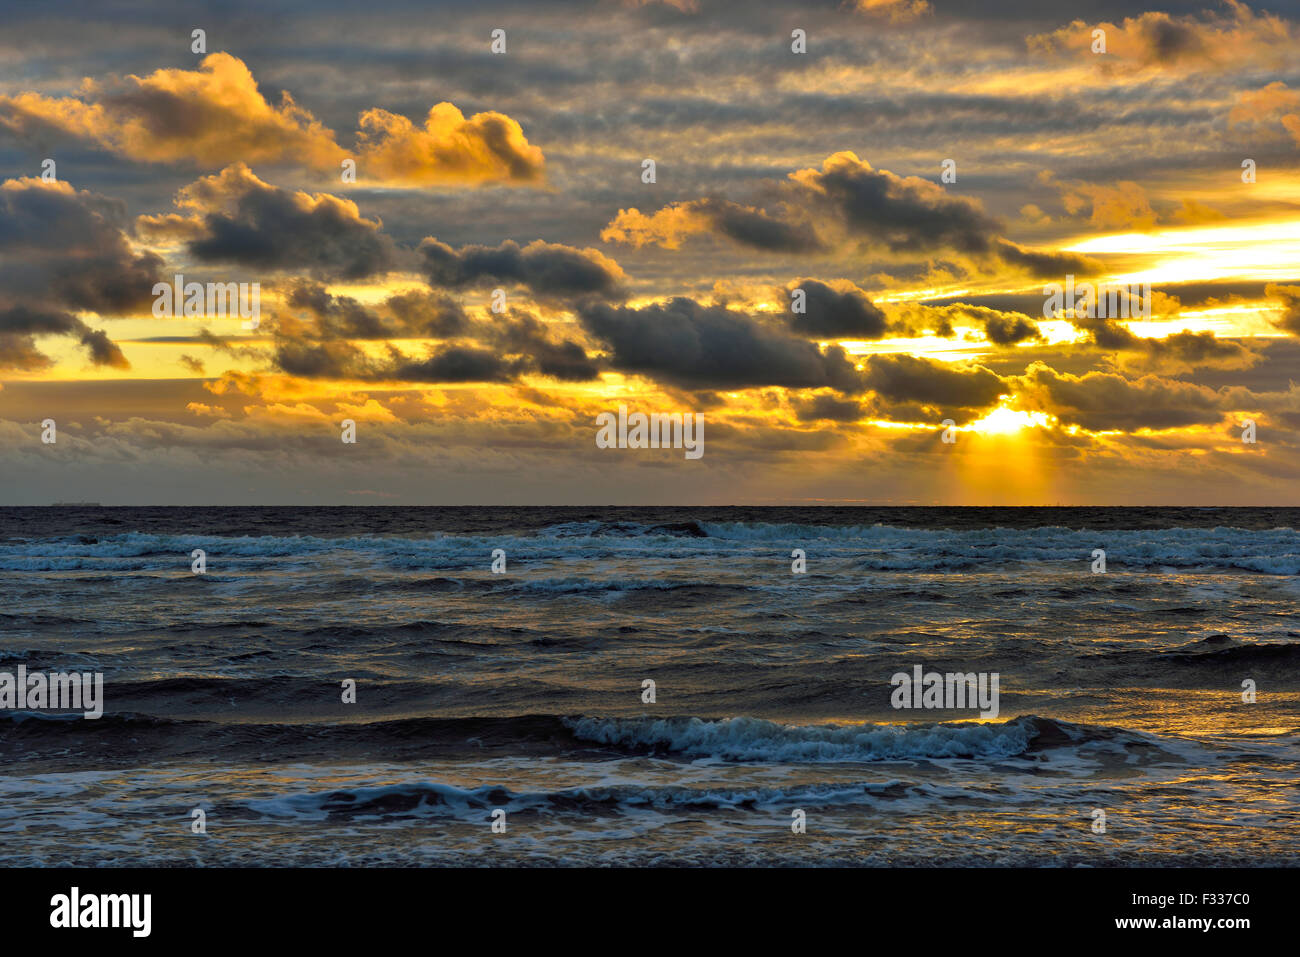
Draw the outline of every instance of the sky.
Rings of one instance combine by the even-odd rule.
[[[1300,7],[1294,1],[1150,4],[1051,0],[788,2],[707,0],[558,2],[48,3],[7,8],[0,65],[0,504],[355,504],[1300,505]],[[598,447],[597,416],[640,412],[702,416],[704,450]],[[1054,288],[1123,285],[1107,309],[1052,308]],[[243,291],[245,311],[191,296],[183,284]],[[180,307],[163,291],[183,277]]]

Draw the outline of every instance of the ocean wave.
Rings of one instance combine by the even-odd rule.
[[[495,784],[467,789],[440,782],[417,782],[301,793],[245,801],[243,807],[260,816],[320,819],[370,817],[449,816],[482,816],[499,808],[511,815],[533,812],[622,813],[644,810],[763,810],[793,806],[821,807],[897,799],[925,788],[895,780],[873,782],[798,785],[786,787],[755,787],[743,788],[634,785],[612,786],[583,786],[540,792],[516,792]]]
[[[1300,642],[1288,643],[1260,643],[1223,646],[1207,638],[1195,646],[1157,655],[1158,660],[1173,660],[1182,664],[1205,665],[1279,664],[1300,665]]]
[[[175,737],[195,740],[206,735],[263,743],[338,744],[380,745],[397,741],[429,746],[490,747],[536,751],[539,744],[545,753],[587,751],[600,744],[614,752],[751,762],[801,763],[864,762],[929,758],[1006,758],[1025,754],[1031,750],[1114,738],[1116,734],[1142,735],[1138,732],[1072,723],[1029,715],[998,723],[946,722],[911,724],[788,725],[756,717],[735,717],[723,719],[530,715],[495,717],[380,717],[321,725],[304,716],[258,721],[154,715],[144,712],[109,712],[96,721],[45,729],[52,734],[132,735],[146,729],[159,729]],[[187,677],[144,683],[132,690],[137,698],[178,693],[224,696],[232,682]],[[0,711],[0,738],[6,724],[23,720],[20,714]]]
[[[1035,718],[1020,718],[1003,724],[853,725],[791,726],[753,717],[739,717],[712,721],[690,718],[639,719],[582,717],[564,722],[578,738],[618,747],[645,748],[693,758],[712,758],[734,761],[773,761],[787,763],[854,762],[930,758],[1008,757],[1023,754],[1040,731]]]
[[[372,536],[329,538],[310,536],[188,536],[127,533],[91,539],[74,536],[0,543],[0,571],[188,571],[191,549],[204,548],[212,572],[319,565],[331,553],[340,553],[339,561],[406,571],[487,568],[493,548],[505,548],[513,565],[535,561],[587,561],[603,557],[638,559],[668,552],[684,558],[699,557],[722,560],[748,553],[758,559],[799,546],[814,556],[851,561],[864,571],[955,570],[1022,563],[1087,565],[1095,548],[1105,548],[1111,569],[1232,569],[1282,576],[1300,575],[1300,534],[1292,529],[1253,530],[1234,527],[1088,530],[1059,527],[951,529],[712,522],[652,523],[581,522],[549,526],[533,532],[498,536],[438,534],[422,537]]]

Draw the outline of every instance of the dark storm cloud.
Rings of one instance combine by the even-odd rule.
[[[986,338],[995,345],[1010,346],[1026,341],[1040,339],[1041,335],[1037,323],[1025,314],[1015,311],[1006,311],[962,301],[940,306],[916,303],[907,304],[900,308],[899,324],[901,332],[908,335],[920,335],[925,329],[933,330],[936,336],[951,337],[955,335],[954,322],[981,326]]]
[[[414,290],[390,296],[384,304],[398,322],[404,334],[434,337],[448,337],[456,335],[464,330],[468,321],[463,309],[459,302],[441,293]]]
[[[250,193],[242,198],[233,214],[211,213],[204,216],[205,237],[189,242],[189,252],[205,263],[231,263],[274,270],[304,269],[313,276],[346,279],[360,279],[385,272],[394,264],[391,245],[375,226],[347,214],[337,206],[327,205],[305,210],[291,200],[284,191]]]
[[[11,334],[0,332],[0,369],[8,369],[24,371],[31,371],[48,367],[52,361],[37,349],[33,338],[29,336]]]
[[[534,316],[517,310],[485,321],[471,321],[457,302],[438,292],[412,291],[391,296],[378,308],[369,307],[350,297],[331,295],[322,284],[302,280],[292,287],[286,299],[292,321],[305,314],[312,320],[310,325],[287,321],[276,331],[281,344],[276,359],[284,370],[309,370],[312,375],[394,378],[412,381],[506,381],[525,371],[567,381],[588,381],[599,377],[599,367],[578,342],[552,340],[546,325]],[[475,340],[475,345],[450,347],[425,359],[411,360],[390,349],[390,362],[377,364],[349,346],[320,346],[324,340],[405,338],[409,337],[464,338]],[[510,361],[486,361],[491,355],[512,356]]]
[[[1133,380],[1113,373],[1091,372],[1078,376],[1060,373],[1041,363],[1033,363],[1017,384],[1020,398],[1056,416],[1066,425],[1075,424],[1092,431],[1149,429],[1158,430],[1219,423],[1230,406],[1228,394],[1191,383],[1149,375]]]
[[[990,249],[990,236],[997,231],[997,223],[980,210],[971,199],[949,195],[943,188],[923,179],[900,177],[886,170],[876,170],[849,151],[830,156],[820,169],[805,169],[795,174],[795,183],[791,187],[803,208],[822,209],[840,218],[853,234],[869,237],[894,252],[918,252],[946,248],[970,254],[986,255]]]
[[[487,336],[498,350],[507,354],[522,356],[527,370],[560,380],[576,382],[598,379],[600,367],[579,343],[571,340],[553,341],[549,336],[545,325],[535,317],[526,313],[516,311],[485,326]]]
[[[831,421],[845,423],[856,422],[864,416],[865,410],[860,402],[849,399],[840,399],[828,394],[821,394],[808,399],[795,401],[796,416],[802,421]]]
[[[1226,338],[1219,338],[1211,331],[1196,332],[1182,331],[1161,339],[1147,338],[1140,340],[1141,346],[1154,365],[1176,367],[1199,368],[1210,366],[1240,369],[1254,364],[1258,359],[1258,355],[1241,342]]]
[[[770,385],[792,388],[833,388],[845,394],[862,391],[862,378],[841,348],[831,347],[821,352],[812,344],[759,324],[750,317],[719,306],[704,306],[691,299],[680,297],[638,308],[591,304],[578,309],[583,328],[610,347],[613,368],[692,389],[734,389]]]
[[[435,383],[508,382],[514,380],[521,370],[519,361],[511,362],[487,350],[471,347],[453,346],[438,351],[422,359],[405,358],[393,362],[374,374],[380,377],[405,381]]]
[[[1244,369],[1252,365],[1260,358],[1255,351],[1242,343],[1228,338],[1219,338],[1211,331],[1194,332],[1186,330],[1160,338],[1140,337],[1124,326],[1108,318],[1077,317],[1071,320],[1073,324],[1089,332],[1093,344],[1101,350],[1139,354],[1147,365],[1173,371],[1212,367]]]
[[[129,364],[118,346],[108,338],[107,334],[102,330],[96,330],[87,329],[81,334],[80,343],[88,348],[92,362],[96,365],[101,366],[105,365],[120,368],[128,368]]]
[[[324,284],[308,281],[300,281],[293,286],[284,301],[289,310],[306,312],[315,317],[323,335],[330,337],[370,338],[387,338],[391,333],[378,314],[351,297],[331,295]]]
[[[286,297],[286,304],[292,315],[309,315],[316,323],[315,334],[322,338],[380,339],[399,337],[425,337],[444,338],[458,335],[468,327],[468,319],[459,303],[447,296],[434,292],[412,291],[391,296],[378,308],[368,307],[352,297],[330,294],[324,284],[301,279],[293,284]]]
[[[370,309],[347,297],[331,296],[315,283],[300,283],[290,292],[290,308],[297,311],[276,324],[271,362],[278,370],[303,377],[427,383],[510,382],[527,373],[567,381],[589,381],[599,377],[599,365],[577,341],[552,339],[547,326],[531,314],[516,312],[486,321],[470,321],[457,307],[433,293],[407,293],[389,298],[379,310]],[[408,355],[390,343],[379,356],[361,348],[352,341],[422,336],[454,336],[458,341],[431,348],[422,356]],[[204,340],[223,351],[231,350],[227,343],[209,335]],[[311,321],[299,320],[305,311]],[[439,311],[450,304],[452,312]]]
[[[1106,317],[1096,318],[1080,316],[1071,319],[1072,324],[1090,333],[1092,342],[1101,349],[1113,350],[1136,349],[1139,345],[1139,338],[1126,327]]]
[[[316,379],[340,379],[376,382],[455,383],[512,381],[520,370],[518,362],[511,362],[486,350],[463,346],[450,346],[432,350],[422,357],[409,356],[390,346],[383,357],[372,357],[347,341],[316,341],[279,337],[272,360],[278,369],[291,375]]]
[[[997,314],[987,318],[984,323],[984,332],[990,341],[999,345],[1012,345],[1023,341],[1041,338],[1036,323],[1024,317]]]
[[[369,378],[370,374],[368,357],[355,346],[345,341],[316,341],[282,337],[278,340],[273,357],[274,365],[283,372],[307,378]]]
[[[836,338],[881,339],[890,328],[885,314],[858,290],[837,290],[817,280],[805,279],[794,284],[790,289],[801,288],[806,296],[804,314],[790,312],[789,324],[791,331],[804,336],[818,338]],[[791,301],[788,293],[779,305],[788,312],[791,308]]]
[[[900,259],[956,257],[986,268],[1000,263],[1012,269],[1044,276],[1093,273],[1099,264],[1078,254],[1027,249],[1002,237],[1002,222],[984,212],[979,204],[920,177],[904,177],[873,167],[848,150],[828,156],[820,167],[792,171],[784,182],[767,183],[761,191],[777,198],[774,210],[717,200],[695,200],[671,204],[647,215],[634,207],[621,209],[600,235],[603,240],[639,246],[653,244],[673,249],[691,235],[706,234],[724,237],[749,248],[768,251],[811,253],[834,249],[880,249]]]
[[[56,310],[36,309],[26,306],[19,305],[0,309],[0,368],[23,370],[33,370],[46,367],[52,362],[35,346],[34,336],[38,334],[80,334],[85,328],[75,317],[68,313]]]
[[[598,295],[608,298],[619,298],[622,272],[617,263],[593,249],[581,250],[566,246],[537,241],[522,247],[510,239],[495,247],[471,245],[456,249],[431,237],[421,243],[418,251],[424,272],[432,287],[454,289],[497,283],[522,285],[538,297],[549,298],[568,296]]]
[[[152,253],[134,254],[123,231],[113,221],[121,215],[120,204],[85,191],[77,191],[64,183],[28,179],[6,181],[0,189],[0,253],[5,257],[0,267],[0,298],[38,300],[109,315],[143,308],[152,301],[152,286],[161,276],[162,260]]]
[[[97,366],[130,367],[120,349],[100,330],[93,330],[68,310],[85,310],[102,314],[126,313],[144,308],[152,299],[152,285],[158,280],[163,261],[151,253],[135,255],[116,222],[124,215],[120,204],[85,191],[77,191],[64,183],[31,179],[6,181],[0,188],[0,349],[0,361],[10,368],[35,369],[49,364],[34,344],[34,335],[63,335],[75,337]]]
[[[312,195],[280,188],[260,180],[245,164],[236,163],[217,174],[199,179],[179,192],[177,205],[198,211],[194,217],[144,216],[137,220],[137,231],[147,237],[184,238],[190,253],[203,263],[231,263],[273,271],[303,271],[319,279],[361,279],[385,273],[396,266],[395,247],[378,222],[363,218],[354,202],[324,193]]]
[[[74,316],[64,311],[36,308],[24,305],[17,305],[0,310],[0,333],[24,335],[43,334],[64,334],[79,333],[86,327]]]
[[[1013,242],[997,237],[992,243],[992,252],[1009,266],[1019,268],[1035,276],[1056,276],[1064,274],[1086,275],[1096,272],[1099,266],[1098,262],[1076,253],[1027,249]]]
[[[521,375],[532,373],[568,381],[584,381],[597,377],[598,369],[579,346],[571,342],[555,344],[545,340],[530,341],[531,354],[505,355],[496,350],[472,344],[446,345],[431,349],[423,356],[408,355],[390,345],[381,357],[370,356],[347,341],[317,341],[280,337],[273,358],[274,365],[283,372],[308,378],[432,384],[481,383],[505,383],[517,381]]]
[[[993,405],[1000,395],[1011,392],[1009,384],[982,366],[954,367],[950,364],[906,354],[878,354],[867,357],[864,378],[868,388],[890,402],[913,402],[940,408],[980,408]]]
[[[101,330],[92,329],[74,315],[58,310],[45,309],[20,304],[0,309],[0,366],[19,369],[34,369],[46,367],[50,362],[35,346],[34,335],[66,335],[74,337],[86,347],[93,365],[128,368],[129,364],[118,346]]]
[[[687,208],[708,220],[717,233],[743,245],[768,252],[808,252],[822,249],[823,245],[812,228],[805,224],[790,223],[771,216],[764,211],[722,199],[703,199],[684,204]]]

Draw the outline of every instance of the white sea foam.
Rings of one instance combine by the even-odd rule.
[[[740,761],[776,761],[792,763],[820,763],[1020,755],[1026,750],[1037,732],[1031,720],[1019,719],[1001,724],[853,725],[790,726],[748,716],[712,721],[695,718],[641,719],[584,717],[565,721],[578,738],[612,745],[660,748],[685,756]]]

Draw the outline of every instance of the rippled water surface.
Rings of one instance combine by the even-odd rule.
[[[0,670],[102,671],[106,714],[96,722],[12,710],[0,713],[0,862],[17,863],[405,864],[444,863],[1148,864],[1300,862],[1300,635],[1296,509],[14,509],[0,509]],[[890,677],[920,665],[927,671],[999,674],[999,715],[984,721],[971,710],[895,710]],[[206,810],[208,835],[190,834],[192,808]],[[808,572],[792,575],[792,550],[805,551]],[[191,573],[192,550],[206,552],[206,575]],[[343,681],[357,682],[357,704],[340,701]],[[493,549],[506,552],[505,574],[491,572]],[[794,810],[805,812],[807,833],[791,833]],[[1094,549],[1105,549],[1106,573],[1093,574]],[[491,831],[494,810],[505,810],[506,833]],[[1254,704],[1241,700],[1246,679],[1258,688]],[[655,682],[655,703],[642,701],[644,681]]]

